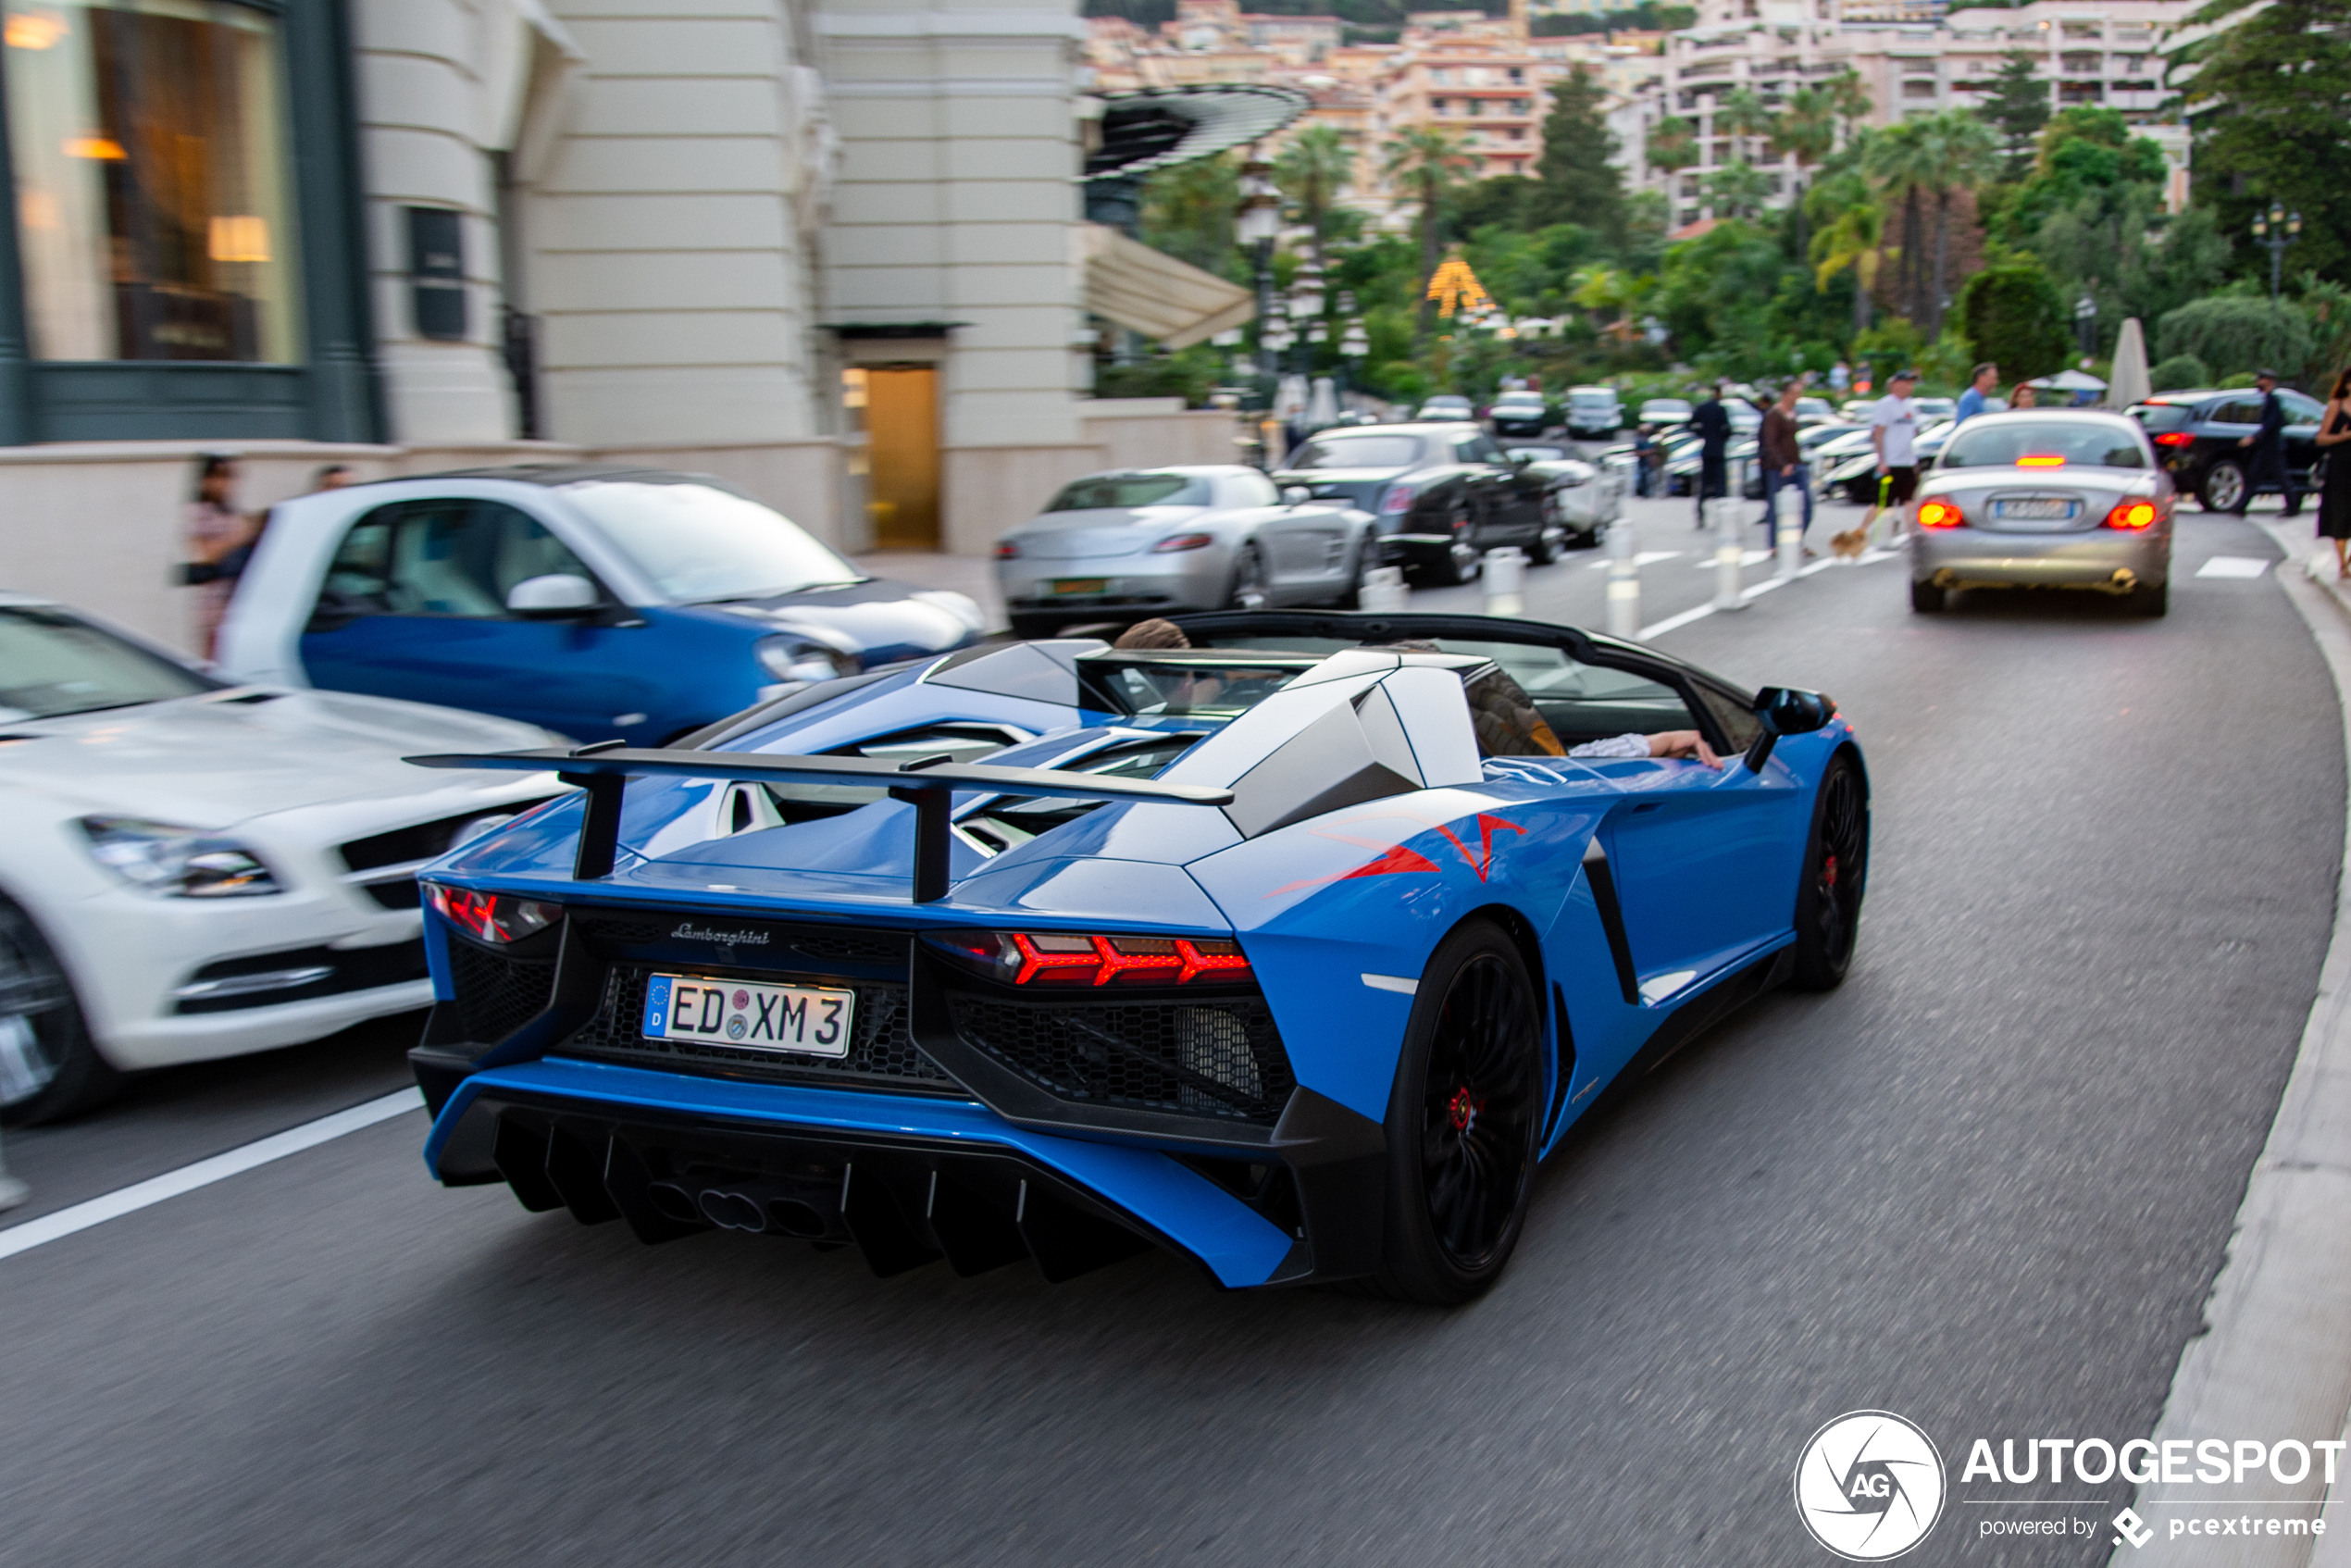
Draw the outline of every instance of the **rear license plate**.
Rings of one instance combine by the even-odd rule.
[[[849,1053],[856,992],[846,989],[792,987],[658,973],[649,977],[642,1026],[642,1036],[651,1039],[703,1041],[744,1049],[840,1058]]]
[[[1051,583],[1051,591],[1058,595],[1099,594],[1104,591],[1107,585],[1107,579],[1057,579]]]
[[[2001,501],[1995,505],[1995,515],[2002,519],[2023,520],[2063,520],[2072,514],[2072,504],[2064,500],[2042,499]]]

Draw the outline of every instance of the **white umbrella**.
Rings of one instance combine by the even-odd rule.
[[[2112,365],[2112,381],[2106,402],[2111,407],[2121,409],[2144,402],[2151,393],[2151,383],[2141,320],[2134,317],[2126,319],[2121,327]]]
[[[2084,371],[2069,368],[2054,375],[2042,378],[2029,383],[2038,388],[2071,392],[2088,391],[2102,392],[2108,387],[2106,382]]]

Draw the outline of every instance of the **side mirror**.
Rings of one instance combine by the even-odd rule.
[[[1282,488],[1281,498],[1285,504],[1293,507],[1302,504],[1312,498],[1312,491],[1307,487],[1300,485],[1292,485]]]
[[[1835,702],[1819,692],[1773,686],[1758,691],[1754,709],[1763,731],[1744,756],[1748,772],[1760,772],[1780,737],[1813,733],[1828,724],[1837,712]]]
[[[505,608],[512,614],[526,618],[562,618],[580,616],[600,608],[603,601],[596,584],[576,574],[562,573],[539,576],[519,581],[508,592]]]

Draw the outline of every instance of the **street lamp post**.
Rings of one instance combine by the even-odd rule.
[[[2074,312],[2082,357],[2085,362],[2095,357],[2096,342],[2096,320],[2098,306],[2094,296],[2085,292],[2077,303]]]
[[[1278,355],[1265,337],[1278,308],[1273,282],[1272,255],[1281,219],[1281,195],[1271,178],[1271,165],[1254,157],[1244,166],[1238,182],[1240,200],[1236,218],[1236,240],[1251,254],[1254,267],[1260,350],[1269,363],[1263,367],[1278,377],[1280,366]]]
[[[1368,354],[1370,346],[1366,330],[1361,319],[1350,318],[1337,346],[1341,361],[1341,406],[1344,411],[1346,396],[1351,390],[1362,362]]]
[[[2250,228],[2256,243],[2270,252],[2271,259],[2271,291],[2273,305],[2279,301],[2281,291],[2283,253],[2298,236],[2301,221],[2298,211],[2288,211],[2273,201],[2265,213],[2257,211]]]
[[[1289,298],[1290,319],[1304,326],[1299,336],[1301,345],[1300,371],[1311,375],[1312,367],[1312,346],[1324,341],[1321,318],[1324,304],[1322,270],[1318,263],[1311,257],[1300,263],[1294,277]]]

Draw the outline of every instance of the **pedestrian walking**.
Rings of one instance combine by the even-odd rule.
[[[205,658],[214,657],[218,630],[255,534],[252,523],[231,504],[237,477],[236,459],[221,453],[199,455],[192,497],[183,509],[182,534],[187,555],[180,580],[198,589],[196,640]]]
[[[2298,516],[2301,500],[2285,457],[2283,432],[2286,421],[2284,408],[2275,391],[2280,378],[2274,370],[2264,368],[2256,373],[2256,385],[2261,395],[2259,425],[2254,435],[2240,439],[2239,447],[2251,449],[2250,472],[2234,514],[2244,516],[2255,493],[2273,489],[2283,494],[2285,517]]]
[[[1986,411],[1988,400],[1997,383],[1998,370],[1996,364],[1986,362],[1976,366],[1972,373],[1970,385],[1958,398],[1953,419],[1954,426]]]
[[[1708,385],[1702,401],[1690,416],[1689,428],[1700,437],[1700,461],[1697,494],[1696,525],[1703,529],[1707,522],[1705,508],[1706,501],[1727,496],[1726,450],[1731,434],[1731,422],[1718,386]]]
[[[1918,479],[1916,447],[1919,421],[1916,406],[1910,396],[1919,376],[1915,369],[1902,368],[1889,378],[1887,393],[1873,406],[1871,417],[1872,443],[1877,458],[1876,471],[1881,480],[1877,505],[1863,525],[1865,536],[1884,512],[1897,513],[1888,537],[1899,537],[1901,530],[1899,508],[1906,507],[1915,495]]]
[[[1847,362],[1839,358],[1828,372],[1828,384],[1832,392],[1839,397],[1845,396],[1851,384],[1851,371]]]
[[[1650,426],[1645,423],[1636,427],[1633,443],[1636,496],[1648,497],[1653,493],[1654,471],[1661,452]]]
[[[1813,504],[1809,469],[1797,439],[1799,428],[1794,410],[1803,386],[1801,379],[1791,379],[1763,417],[1760,433],[1760,454],[1763,468],[1766,529],[1776,529],[1776,494],[1781,489],[1794,485],[1802,497],[1803,529],[1808,533],[1812,521]],[[1814,554],[1807,544],[1803,552],[1808,557]]]
[[[2321,450],[2322,476],[2316,480],[2320,497],[2317,536],[2333,541],[2337,579],[2351,578],[2351,453],[2339,450],[2351,440],[2351,368],[2338,374],[2320,420],[2316,442]]]

